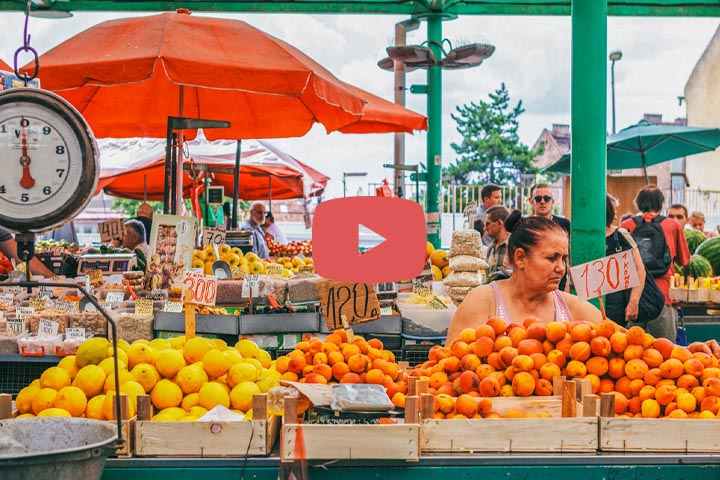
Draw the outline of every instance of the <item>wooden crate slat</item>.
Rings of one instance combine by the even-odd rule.
[[[599,449],[604,451],[639,452],[720,452],[720,423],[716,420],[686,419],[678,419],[664,418],[658,419],[626,418],[619,417],[615,418],[600,418],[599,429]]]

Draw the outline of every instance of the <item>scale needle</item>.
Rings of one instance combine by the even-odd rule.
[[[20,158],[20,164],[22,165],[23,171],[22,177],[19,185],[25,189],[31,189],[35,185],[35,181],[30,172],[31,159],[28,154],[26,123],[24,116],[21,120],[22,136],[22,155]]]

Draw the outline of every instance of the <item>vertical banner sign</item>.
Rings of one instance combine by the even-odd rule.
[[[115,219],[102,222],[98,223],[101,240],[102,243],[108,243],[115,239],[121,239],[124,235],[124,219]]]
[[[322,311],[326,319],[329,330],[343,328],[342,316],[346,317],[348,325],[354,325],[374,320],[380,318],[380,308],[373,284],[356,284],[340,282],[329,280],[321,280],[317,285],[321,303]]]
[[[190,271],[185,271],[182,283],[186,286],[185,302],[202,305],[215,306],[217,291],[217,281],[218,277]]]
[[[639,279],[631,250],[628,250],[569,268],[575,286],[577,295],[581,300],[585,300],[634,287],[640,285]]]

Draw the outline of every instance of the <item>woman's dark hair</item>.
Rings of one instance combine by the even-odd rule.
[[[523,217],[519,210],[514,210],[505,221],[505,229],[512,234],[508,237],[507,252],[510,261],[514,263],[514,253],[516,249],[521,248],[527,253],[531,253],[549,233],[558,233],[567,236],[567,233],[559,224],[552,220],[541,216],[535,216]]]
[[[270,212],[269,211],[266,215],[267,220],[268,218],[273,224],[275,221],[273,214]]]
[[[616,214],[616,201],[609,193],[606,197],[606,227],[609,227],[613,222],[615,218]]]
[[[656,185],[650,184],[642,188],[638,193],[635,199],[635,202],[639,210],[644,213],[651,212],[658,212],[662,210],[664,200],[664,196],[661,190]]]
[[[485,231],[484,225],[485,221],[481,218],[476,218],[473,223],[473,228],[481,234],[481,236],[484,235],[484,229]]]

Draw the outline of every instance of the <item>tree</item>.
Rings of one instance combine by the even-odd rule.
[[[139,200],[135,200],[117,197],[115,197],[113,203],[113,209],[122,212],[129,217],[133,217],[137,215],[137,211],[139,207],[143,202]],[[162,212],[163,208],[163,201],[150,201],[148,202],[152,207],[154,212]]]
[[[518,136],[519,116],[524,112],[521,99],[515,107],[510,107],[510,95],[503,82],[500,88],[493,93],[489,94],[490,102],[479,101],[456,107],[457,113],[450,116],[458,123],[457,130],[464,138],[461,144],[451,143],[452,147],[459,156],[452,164],[444,169],[443,175],[454,177],[456,182],[468,185],[490,183],[511,186],[520,185],[520,173],[537,173],[538,169],[532,163],[532,159],[541,152],[530,150],[528,146],[521,143]]]

